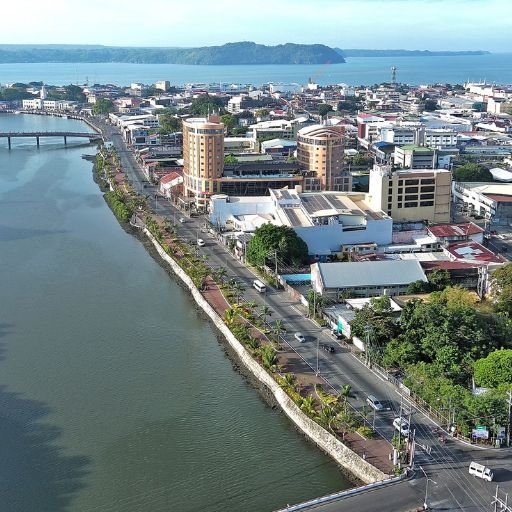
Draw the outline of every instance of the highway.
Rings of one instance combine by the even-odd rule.
[[[272,312],[270,319],[271,323],[281,318],[286,329],[285,339],[292,349],[306,361],[314,373],[317,361],[317,347],[321,342],[336,346],[336,353],[318,352],[320,374],[331,388],[340,391],[342,384],[350,384],[352,388],[351,406],[362,411],[368,394],[372,394],[388,406],[390,410],[375,413],[375,429],[389,441],[395,433],[391,421],[400,414],[401,397],[392,385],[366,368],[363,363],[334,339],[328,330],[319,327],[305,316],[299,304],[283,292],[269,287],[267,293],[261,294],[251,286],[256,276],[230,254],[226,247],[219,243],[215,236],[203,229],[205,221],[204,217],[187,218],[185,224],[177,223],[177,235],[193,244],[200,236],[207,244],[197,250],[207,257],[209,266],[226,268],[229,278],[235,278],[245,286],[244,299],[250,301],[254,300],[258,306],[267,304]],[[428,502],[430,509],[476,511],[495,510],[491,505],[497,483],[503,491],[512,493],[512,462],[509,449],[481,449],[463,444],[447,436],[446,445],[441,445],[432,430],[435,425],[420,412],[415,410],[411,415],[411,429],[415,431],[417,444],[430,448],[430,455],[421,449],[417,450],[415,464],[420,465],[429,477]],[[396,512],[414,510],[423,505],[426,480],[422,472],[418,470],[416,478],[374,491],[364,493],[314,509],[327,511],[342,510],[379,510]],[[164,198],[155,199],[156,187],[144,188],[144,177],[131,151],[127,150],[119,132],[108,124],[102,126],[119,153],[122,165],[136,191],[143,195],[149,194],[150,207],[159,214],[174,219],[185,216]],[[478,460],[494,469],[496,477],[495,482],[489,483],[468,475],[468,468],[470,460]],[[301,331],[306,336],[306,343],[300,343],[292,337],[295,331]],[[403,401],[404,408],[412,408],[407,402]]]

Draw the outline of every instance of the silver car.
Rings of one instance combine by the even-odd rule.
[[[304,343],[306,340],[304,336],[301,332],[295,332],[294,334],[294,338],[301,343]]]

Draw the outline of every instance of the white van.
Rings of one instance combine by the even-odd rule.
[[[262,282],[261,281],[256,279],[256,280],[253,281],[253,286],[258,292],[262,293],[266,292],[266,285]]]
[[[493,471],[489,468],[481,464],[475,462],[471,462],[469,469],[469,474],[481,478],[490,482],[492,481],[494,476]]]

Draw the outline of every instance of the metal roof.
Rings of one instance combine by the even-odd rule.
[[[407,285],[418,280],[426,282],[427,279],[419,262],[406,260],[407,261],[376,261],[354,262],[332,263],[318,263],[319,268],[325,289],[334,288],[348,288],[374,286],[378,286]]]

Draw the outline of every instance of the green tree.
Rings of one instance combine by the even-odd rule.
[[[260,354],[263,366],[269,371],[274,372],[277,368],[278,359],[277,352],[273,346],[269,345],[263,345],[260,349]]]
[[[252,264],[256,266],[260,266],[264,264],[267,258],[271,257],[276,251],[278,259],[286,264],[290,264],[297,266],[306,261],[308,253],[308,249],[306,244],[296,233],[291,227],[285,226],[278,226],[268,223],[256,229],[253,237],[247,245],[247,260]]]
[[[181,131],[182,127],[181,119],[176,116],[176,111],[173,109],[168,108],[164,109],[160,109],[157,113],[159,121],[159,132],[164,135]]]
[[[481,165],[473,162],[469,162],[456,168],[453,173],[455,181],[460,182],[493,182],[493,177],[489,170]]]
[[[92,110],[94,115],[107,114],[114,111],[115,107],[114,108],[114,104],[110,99],[104,98],[99,98],[93,106]]]
[[[311,395],[308,395],[302,399],[300,406],[300,408],[306,415],[310,417],[314,417],[316,414],[316,402],[315,398]]]
[[[442,290],[451,284],[451,278],[450,273],[446,270],[438,269],[434,269],[428,274],[427,278],[429,283],[432,290]]]
[[[225,156],[224,159],[224,163],[227,164],[234,164],[238,163],[238,158],[236,158],[231,152],[230,154]]]
[[[506,265],[502,266],[494,272],[492,274],[490,280],[490,287],[495,309],[497,312],[504,313],[510,316],[512,313],[512,263],[507,263]]]
[[[207,94],[203,94],[193,99],[191,104],[188,108],[189,113],[193,115],[205,116],[214,112],[221,113],[224,111],[224,102],[221,98]]]
[[[270,317],[272,313],[268,305],[262,305],[260,308],[260,315],[258,315],[262,318],[264,325],[266,322],[266,320],[269,315]]]
[[[322,104],[320,104],[318,108],[318,112],[321,118],[323,118],[328,115],[328,113],[332,112],[333,111],[333,107],[331,105],[324,103]]]
[[[427,98],[424,103],[424,110],[427,111],[435,111],[437,108],[437,101],[432,99],[429,99]]]
[[[236,125],[237,127],[237,119],[234,115],[230,114],[225,114],[221,116],[221,121],[224,125],[228,133],[232,133],[231,132]]]
[[[501,385],[512,385],[512,350],[509,349],[505,350],[497,350],[490,353],[487,357],[479,359],[474,363],[474,377],[477,385],[496,388]]]

